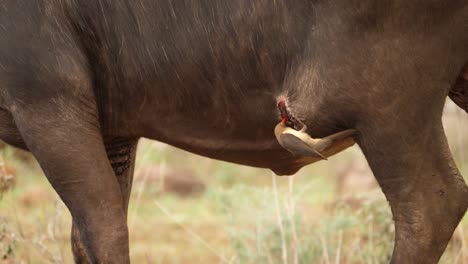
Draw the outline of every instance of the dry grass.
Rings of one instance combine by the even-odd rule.
[[[393,234],[392,219],[386,201],[376,185],[358,148],[354,148],[323,162],[308,167],[293,177],[274,177],[266,170],[250,168],[207,159],[156,143],[143,140],[139,150],[136,176],[129,213],[129,222],[131,246],[131,258],[134,263],[281,263],[295,264],[302,263],[386,263],[390,258]],[[34,162],[18,158],[12,149],[4,149],[0,161],[0,187],[16,182],[3,196],[0,202],[0,257],[4,263],[70,263],[72,259],[69,243],[70,216]],[[463,174],[468,176],[468,115],[457,111],[447,111],[444,120],[445,126],[456,161]],[[440,263],[468,263],[468,217],[464,217]],[[195,195],[180,195],[164,187],[174,171],[184,175],[183,186],[189,181],[205,187]],[[14,169],[6,169],[5,164]]]

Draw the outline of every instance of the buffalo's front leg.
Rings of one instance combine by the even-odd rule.
[[[38,160],[48,179],[70,211],[73,218],[73,223],[79,231],[81,241],[91,263],[129,263],[128,234],[126,222],[124,203],[129,198],[123,196],[119,182],[109,161],[107,151],[101,135],[98,122],[93,107],[86,108],[82,103],[72,101],[60,102],[65,99],[60,97],[43,105],[17,107],[13,113],[16,124],[28,147]],[[124,184],[128,190],[130,184]]]
[[[426,119],[421,122],[415,121],[411,124],[395,123],[386,127],[378,123],[379,119],[375,118],[373,123],[366,124],[359,128],[361,135],[359,143],[378,181],[390,204],[395,223],[395,245],[391,263],[437,263],[448,243],[456,227],[466,211],[468,206],[468,188],[455,165],[450,153],[440,120]],[[392,116],[383,119],[387,124],[391,122]]]
[[[129,138],[116,138],[105,141],[107,155],[119,184],[122,196],[122,205],[125,212],[125,217],[127,217],[127,213],[131,190],[132,184],[135,161],[137,144],[138,140]],[[73,221],[71,239],[74,258],[76,263],[89,263],[90,259],[86,251],[85,243],[81,239],[79,230],[77,225]]]

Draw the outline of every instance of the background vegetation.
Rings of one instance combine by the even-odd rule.
[[[327,162],[320,162],[305,168],[293,177],[275,177],[268,170],[251,168],[203,158],[153,141],[141,140],[139,148],[138,160],[128,220],[129,224],[131,245],[131,258],[134,263],[367,263],[388,263],[392,249],[393,232],[392,219],[389,208],[370,171],[358,147],[354,147],[332,158]],[[0,202],[0,263],[73,263],[69,243],[70,215],[46,180],[36,162],[27,154],[5,147],[0,158],[0,189],[3,193]],[[468,115],[449,104],[444,115],[445,127],[455,159],[467,182],[468,170]],[[440,263],[468,263],[468,216],[464,217]]]

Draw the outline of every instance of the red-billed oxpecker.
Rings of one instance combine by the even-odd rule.
[[[345,130],[320,139],[315,139],[306,133],[308,127],[301,121],[292,115],[288,109],[284,100],[279,100],[278,107],[282,120],[276,126],[274,130],[275,135],[280,145],[293,154],[302,157],[313,157],[327,160],[327,156],[330,156],[342,150],[343,141],[345,141],[357,134],[357,130],[351,129]]]

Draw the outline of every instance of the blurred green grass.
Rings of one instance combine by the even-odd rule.
[[[293,177],[275,177],[267,170],[247,167],[208,159],[149,140],[142,140],[139,146],[136,173],[129,211],[130,246],[132,263],[388,263],[392,251],[393,235],[392,217],[385,198],[373,181],[364,158],[357,146],[331,158],[328,162],[320,162],[305,168]],[[70,215],[48,183],[36,162],[20,160],[11,147],[3,150],[4,163],[16,170],[15,185],[3,195],[0,201],[0,258],[6,263],[72,263],[69,239],[70,227]],[[468,115],[447,106],[444,123],[454,157],[463,175],[468,176]],[[181,167],[207,187],[197,194],[181,196],[162,187],[165,179],[153,175],[163,174],[167,170],[178,172]],[[468,263],[468,216],[464,217],[440,263]]]

